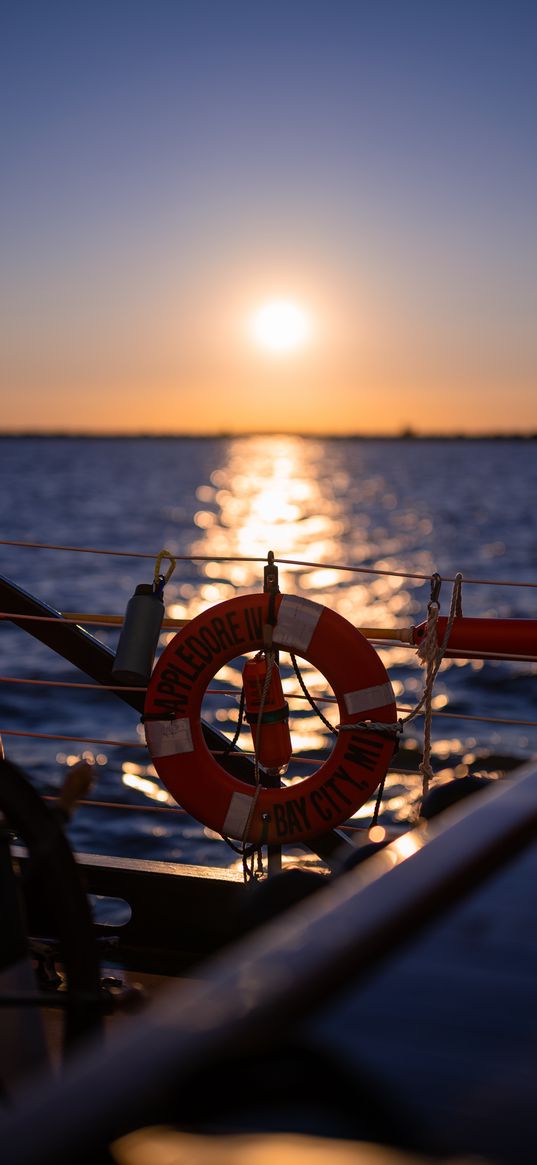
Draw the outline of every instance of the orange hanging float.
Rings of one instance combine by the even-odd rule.
[[[250,725],[254,750],[261,765],[268,771],[277,775],[285,773],[292,754],[292,746],[288,723],[289,711],[284,697],[278,665],[274,662],[270,670],[265,656],[261,652],[253,659],[247,661],[243,670],[243,686],[247,719]]]
[[[397,721],[394,694],[382,661],[364,636],[337,613],[301,597],[263,594],[244,595],[227,601],[199,615],[169,643],[155,667],[148,688],[144,713],[147,744],[156,769],[166,788],[190,814],[221,835],[258,844],[280,844],[310,840],[347,820],[372,794],[387,771],[396,739],[391,727]],[[293,653],[308,661],[325,676],[337,699],[341,728],[330,756],[317,770],[300,781],[281,788],[255,787],[228,774],[206,747],[201,725],[201,708],[204,692],[215,674],[232,659],[264,648],[263,628],[269,621],[269,603],[273,616],[272,640],[274,648]],[[367,727],[366,720],[379,725],[378,729]]]

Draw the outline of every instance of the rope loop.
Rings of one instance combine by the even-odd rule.
[[[417,650],[417,654],[422,664],[427,664],[430,660],[435,659],[438,651],[437,630],[437,626],[440,609],[439,604],[432,600],[428,605],[427,630],[424,638]]]

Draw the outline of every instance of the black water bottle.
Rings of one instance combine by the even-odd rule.
[[[150,584],[141,584],[136,587],[135,593],[128,602],[112,672],[112,679],[115,683],[136,686],[146,686],[149,682],[164,614],[164,605],[162,595],[162,586],[156,588]]]

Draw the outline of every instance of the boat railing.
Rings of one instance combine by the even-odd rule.
[[[122,614],[80,611],[41,613],[9,609],[6,603],[6,609],[0,611],[0,622],[11,621],[33,633],[37,625],[58,624],[80,630],[87,627],[119,628],[123,622]],[[105,682],[109,675],[92,683],[25,676],[0,675],[0,684],[72,689],[108,691],[119,695],[137,707],[142,706],[146,688]],[[330,569],[357,574],[389,576],[411,580],[430,581],[441,577],[420,572],[396,570],[383,566],[366,566],[342,563],[330,563],[288,558],[277,558],[279,565],[297,567],[305,570]],[[6,737],[23,737],[49,741],[60,741],[113,748],[146,750],[145,742],[140,739],[116,740],[103,737],[33,732],[1,725],[0,735]],[[154,560],[158,556],[149,552],[96,548],[2,539],[0,545],[24,549]],[[393,647],[416,651],[415,628],[410,626],[382,627],[360,626],[359,631],[376,646],[384,648]],[[432,707],[428,711],[437,720],[473,722],[521,728],[537,728],[537,720],[476,713],[451,712],[442,707]],[[492,650],[459,651],[458,658],[532,663],[537,662],[537,653],[530,648],[527,653]],[[87,798],[82,804],[96,808],[129,808],[159,812],[183,812],[180,808],[170,804],[126,806],[122,803]],[[486,586],[536,588],[537,582],[464,577],[464,586]],[[265,559],[258,556],[217,556],[218,563],[265,563]],[[165,617],[162,624],[162,634],[179,630],[188,624],[189,619]],[[426,709],[397,703],[397,714],[405,718],[426,716]],[[215,555],[172,555],[174,562],[200,562],[215,561]],[[207,693],[238,699],[241,693],[238,688],[210,687]],[[324,763],[316,757],[296,755],[292,760],[313,766]],[[390,773],[404,775],[415,774],[417,770],[390,765]],[[302,692],[287,689],[286,697],[295,701],[308,699]],[[326,694],[315,697],[317,703],[333,704],[335,697]],[[455,583],[458,576],[443,575],[442,582]],[[254,754],[247,749],[241,749],[241,755],[248,757]],[[218,745],[213,742],[212,751],[218,756]]]

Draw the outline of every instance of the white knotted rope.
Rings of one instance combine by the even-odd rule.
[[[426,679],[422,696],[417,706],[401,723],[406,724],[424,708],[423,752],[419,770],[422,774],[422,790],[420,804],[425,798],[434,775],[431,762],[432,699],[434,686],[448,643],[455,617],[461,613],[462,574],[458,572],[454,581],[449,614],[442,643],[438,643],[439,602],[433,599],[429,604],[426,636],[418,649],[418,656],[426,668]]]
[[[259,770],[259,752],[262,718],[271,680],[275,659],[275,654],[273,650],[267,650],[265,654],[267,667],[257,718],[256,733],[254,747],[255,757],[254,776],[256,789],[252,798],[248,815],[241,839],[243,846],[247,845],[249,833],[262,787]]]

